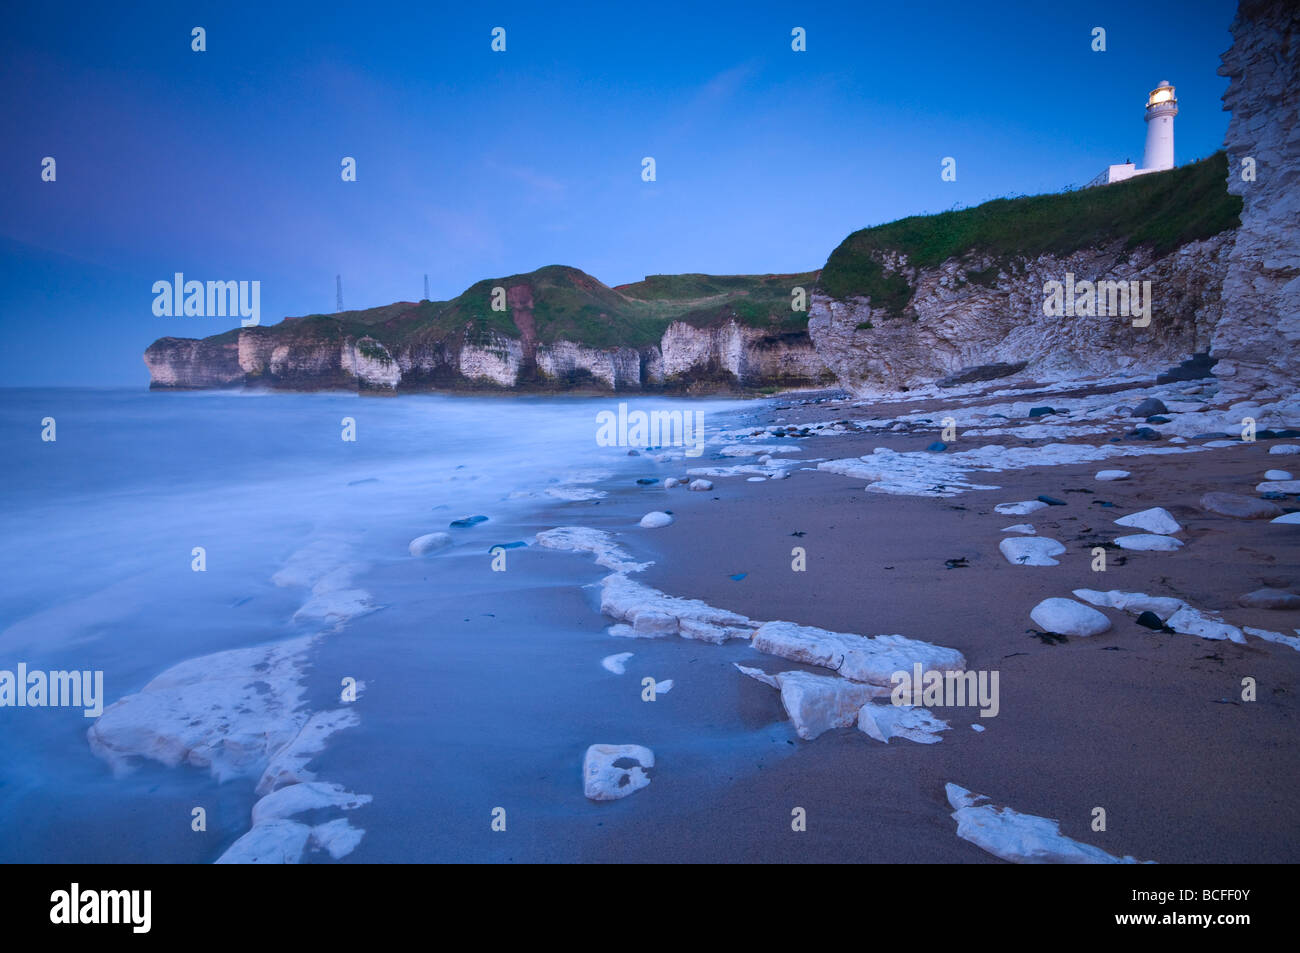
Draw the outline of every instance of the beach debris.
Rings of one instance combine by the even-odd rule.
[[[964,568],[968,568],[968,564],[967,557],[957,557],[945,560],[945,565],[947,569]]]
[[[667,526],[674,522],[673,517],[668,513],[660,511],[653,511],[644,515],[638,524],[643,528],[659,528]]]
[[[1254,519],[1271,518],[1281,515],[1283,511],[1273,503],[1238,494],[1217,491],[1205,493],[1200,499],[1200,507],[1208,512],[1223,516],[1239,519]]]
[[[1175,551],[1184,545],[1183,541],[1170,536],[1151,534],[1135,534],[1118,537],[1113,541],[1122,549],[1136,551]]]
[[[1096,847],[1071,839],[1060,832],[1059,821],[1039,816],[1023,814],[1010,808],[994,806],[988,797],[976,794],[953,783],[948,783],[945,788],[950,806],[954,809],[951,816],[957,821],[957,835],[987,852],[1012,863],[1107,864],[1131,864],[1139,862],[1130,856],[1118,858]]]
[[[1004,515],[1028,515],[1038,510],[1046,508],[1048,504],[1035,500],[999,504],[994,507],[995,511]]]
[[[1053,558],[1066,552],[1066,547],[1057,540],[1046,537],[1033,536],[1031,537],[1005,537],[999,543],[999,549],[1008,562],[1015,565],[1034,566],[1052,566],[1059,565],[1059,561]]]
[[[1160,415],[1168,413],[1168,409],[1164,403],[1158,398],[1150,397],[1143,400],[1132,409],[1130,416],[1146,418],[1155,415]]]
[[[651,779],[646,770],[654,767],[655,761],[653,752],[648,748],[638,745],[592,744],[586,751],[583,763],[584,795],[590,800],[607,801],[619,799],[647,786]]]
[[[836,675],[821,675],[799,671],[793,671],[769,675],[760,669],[733,663],[740,672],[780,691],[782,703],[799,737],[804,740],[812,740],[829,729],[852,727],[857,723],[860,709],[874,698],[888,696],[890,690],[885,687],[854,682]]]
[[[454,520],[448,525],[452,528],[468,528],[487,521],[488,517],[481,515],[471,515]]]
[[[1070,599],[1059,597],[1051,597],[1040,602],[1030,611],[1030,617],[1039,626],[1051,633],[1086,637],[1103,633],[1111,628],[1111,623],[1108,617],[1091,607]]]
[[[417,537],[408,543],[408,550],[411,556],[422,556],[452,544],[453,540],[450,534],[443,532],[436,532]]]
[[[656,478],[638,478],[635,482],[639,485],[645,486],[654,485],[660,481]]]
[[[1181,526],[1168,511],[1160,507],[1155,507],[1124,516],[1113,522],[1118,525],[1140,529],[1152,534],[1165,535],[1176,533],[1182,530]]]
[[[688,489],[694,491],[711,491],[714,487],[713,483],[706,479],[699,478],[691,480]]]
[[[1292,610],[1300,608],[1300,595],[1284,590],[1269,587],[1265,587],[1238,597],[1237,603],[1243,607],[1276,610]]]
[[[1068,502],[1048,495],[1039,495],[1036,500],[1050,506],[1066,506]]]
[[[1095,479],[1099,481],[1116,481],[1127,480],[1131,475],[1130,471],[1115,469],[1107,469],[1099,471],[1095,474]]]
[[[741,573],[733,574],[728,577],[734,581],[740,581],[744,579],[749,573]]]
[[[926,671],[965,671],[965,657],[957,650],[898,635],[880,635],[872,637],[831,631],[784,621],[762,623],[750,642],[757,651],[802,663],[828,668],[853,681],[890,686],[892,673],[911,670],[918,664]]]
[[[619,675],[625,674],[627,660],[633,657],[634,653],[628,652],[623,652],[610,655],[602,659],[601,666],[608,671],[614,674]]]
[[[869,702],[860,708],[857,723],[858,728],[872,738],[887,744],[890,738],[898,737],[922,744],[932,744],[942,741],[938,733],[950,729],[948,723],[936,717],[926,708],[896,705],[892,703]]]
[[[970,725],[972,730],[977,732],[981,732],[985,731],[985,725],[974,723]]]

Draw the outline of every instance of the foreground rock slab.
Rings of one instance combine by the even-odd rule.
[[[1039,816],[1023,814],[1007,807],[996,807],[984,796],[975,794],[953,783],[948,783],[945,789],[950,806],[954,809],[951,816],[958,822],[957,833],[959,837],[1008,862],[1027,864],[1134,864],[1139,862],[1130,856],[1119,858],[1096,847],[1071,839],[1060,832],[1059,821]]]
[[[654,767],[655,761],[653,752],[648,748],[638,745],[593,744],[586,751],[583,765],[584,793],[587,798],[598,801],[606,801],[619,799],[647,786],[651,780],[646,771]]]
[[[957,650],[898,635],[882,635],[871,637],[833,631],[787,622],[766,622],[753,634],[752,645],[756,650],[793,661],[827,668],[850,680],[881,686],[890,686],[893,673],[901,671],[912,673],[914,665],[921,665],[923,671],[965,671],[965,657]]]
[[[782,703],[799,737],[811,741],[829,729],[851,727],[858,722],[860,709],[874,698],[886,696],[890,692],[883,687],[855,682],[833,675],[821,675],[799,671],[793,671],[769,675],[757,668],[735,665],[740,672],[780,691]]]

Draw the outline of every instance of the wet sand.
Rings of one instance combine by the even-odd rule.
[[[588,804],[589,816],[602,818],[600,834],[581,839],[580,859],[591,861],[999,862],[957,836],[943,788],[950,781],[1025,813],[1060,819],[1062,833],[1117,855],[1166,863],[1300,861],[1300,759],[1296,759],[1300,651],[1250,638],[1247,645],[1149,630],[1121,611],[1103,608],[1113,627],[1101,635],[1049,644],[1031,634],[1030,609],[1042,599],[1084,588],[1176,596],[1233,624],[1294,633],[1300,612],[1241,609],[1236,597],[1265,585],[1287,588],[1300,584],[1300,534],[1295,527],[1214,516],[1196,506],[1202,492],[1222,490],[1253,496],[1266,468],[1298,469],[1260,443],[1182,455],[1013,470],[980,477],[1002,488],[937,499],[865,492],[863,480],[795,469],[788,480],[748,483],[743,476],[715,478],[713,492],[615,487],[593,521],[571,508],[556,513],[556,522],[621,528],[619,540],[636,558],[656,560],[636,581],[762,620],[783,620],[865,635],[895,633],[960,649],[970,669],[1000,672],[1000,712],[982,720],[975,708],[934,708],[951,726],[938,745],[873,741],[855,728],[831,730],[810,742],[794,737],[776,691],[736,672],[733,660],[774,672],[803,668],[733,641],[722,647],[679,639],[605,639],[609,651],[653,652],[674,679],[674,717],[767,736],[747,772],[733,778],[690,777],[701,765],[682,763],[646,729],[594,740],[648,744],[657,756],[651,787],[613,804]],[[1165,507],[1184,527],[1185,548],[1174,553],[1108,551],[1106,572],[1093,572],[1090,547],[1130,532],[1111,521],[1152,505]],[[799,459],[852,457],[879,447],[919,451],[938,436],[930,433],[855,435],[801,439]],[[1012,566],[997,550],[1004,526],[1024,522],[1068,547],[1057,567]],[[826,404],[771,413],[778,420],[887,416],[904,411]],[[994,505],[1043,494],[1067,501],[1023,517],[995,513]],[[680,475],[688,466],[752,462],[745,459],[711,460],[646,465],[647,476]],[[636,514],[670,509],[677,520],[665,529],[639,530]],[[1097,482],[1093,474],[1108,467],[1132,471],[1127,482]],[[1242,702],[1241,680],[1257,679],[1258,701]],[[807,810],[807,832],[790,830],[795,806]],[[792,571],[792,547],[807,551],[807,572]],[[1091,830],[1095,807],[1106,809],[1106,831]],[[954,448],[1018,441],[975,438]],[[1098,445],[1107,435],[1077,438]]]

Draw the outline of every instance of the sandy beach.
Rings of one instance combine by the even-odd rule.
[[[996,858],[958,837],[944,785],[952,782],[1025,814],[1058,819],[1062,834],[1112,854],[1159,862],[1293,862],[1300,858],[1300,810],[1290,795],[1300,778],[1294,747],[1300,655],[1293,647],[1250,637],[1244,643],[1145,628],[1130,613],[1103,607],[1112,627],[1094,637],[1040,638],[1028,613],[1042,600],[1085,588],[1174,597],[1232,624],[1294,635],[1300,611],[1242,607],[1237,597],[1261,588],[1292,589],[1300,580],[1300,536],[1293,525],[1215,515],[1198,502],[1210,490],[1254,496],[1265,472],[1295,458],[1268,450],[1296,440],[1262,440],[1171,455],[1134,455],[1113,462],[1034,466],[978,476],[998,488],[942,497],[866,491],[862,479],[813,469],[822,461],[871,455],[877,448],[926,455],[950,399],[801,403],[798,395],[768,403],[755,428],[833,421],[885,420],[927,412],[935,425],[784,439],[799,448],[785,480],[713,477],[713,491],[613,484],[599,506],[557,508],[556,521],[617,531],[617,544],[651,565],[635,577],[644,585],[759,620],[782,620],[857,635],[897,634],[958,649],[971,669],[1000,673],[1000,710],[986,719],[973,707],[933,709],[950,727],[936,744],[873,740],[856,727],[834,728],[807,742],[794,735],[777,691],[739,673],[733,663],[781,671],[831,672],[758,652],[741,639],[715,645],[679,638],[607,638],[608,652],[636,652],[638,668],[675,681],[673,693],[651,705],[628,705],[610,716],[609,742],[645,744],[658,759],[650,787],[612,804],[592,804],[593,835],[582,839],[581,859],[595,861],[988,862]],[[761,737],[748,771],[709,783],[696,774],[698,751],[679,760],[673,745],[660,744],[664,706],[671,721]],[[1064,429],[1055,438],[967,437],[962,426],[944,455],[979,446],[1102,445],[1134,429],[1134,421],[1112,413],[1099,434],[1084,432],[1105,414],[1084,421],[1077,413],[1007,422],[1029,428],[1048,421]],[[1129,532],[1112,521],[1161,506],[1180,524],[1178,552],[1107,550],[1107,569],[1094,572],[1092,548]],[[1055,566],[1014,565],[998,551],[1004,527],[1025,523],[1066,547]],[[1065,410],[1109,392],[1137,390],[1169,400],[1178,391],[1136,382],[1064,388],[1029,398]],[[688,468],[753,464],[755,459],[707,452],[700,461],[645,462],[646,478],[682,477]],[[1041,494],[1062,501],[1022,517],[995,512],[995,504],[1034,500]],[[653,530],[634,525],[640,512],[671,511],[673,524]],[[1114,482],[1095,480],[1098,470],[1121,466],[1132,475]],[[1010,399],[970,395],[967,413]],[[792,809],[806,809],[807,831],[792,831]],[[792,570],[793,547],[806,550],[806,572]],[[1257,682],[1257,701],[1241,700],[1246,676]],[[1105,809],[1105,831],[1092,829],[1097,807]],[[1124,444],[1169,447],[1170,429],[1160,440]],[[771,447],[770,432],[747,442]],[[1181,449],[1212,442],[1203,439],[1172,445]]]

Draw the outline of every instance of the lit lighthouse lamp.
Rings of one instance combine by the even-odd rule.
[[[1142,171],[1159,171],[1172,169],[1174,165],[1174,118],[1179,111],[1174,87],[1167,81],[1161,81],[1157,87],[1150,92],[1146,107],[1147,134]]]
[[[1168,170],[1174,168],[1174,117],[1179,113],[1175,89],[1168,81],[1161,81],[1148,95],[1145,113],[1147,128],[1146,142],[1142,167],[1138,168],[1130,162],[1110,166],[1088,183],[1089,187],[1122,181],[1139,175]]]

